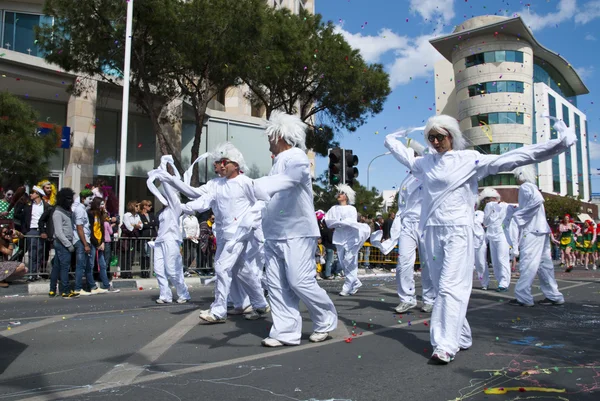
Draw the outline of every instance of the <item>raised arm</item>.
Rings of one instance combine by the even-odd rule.
[[[308,175],[309,173],[309,162],[307,158],[299,158],[295,159],[291,159],[288,161],[284,172],[282,173],[264,177],[257,179],[254,182],[256,197],[261,200],[267,200],[264,195],[271,197],[277,193],[294,187],[301,184]]]
[[[414,128],[416,129],[405,130],[390,134],[386,136],[384,145],[400,163],[404,165],[417,175],[420,170],[418,161],[421,157],[416,157],[413,149],[407,147],[400,139],[407,136],[411,132],[412,132],[421,128]]]

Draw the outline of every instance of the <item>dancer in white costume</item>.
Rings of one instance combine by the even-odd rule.
[[[166,171],[168,163],[172,165],[179,180],[179,174],[174,166],[173,158],[169,155],[162,157],[160,167],[148,173],[147,187],[165,207],[158,215],[159,227],[156,239],[148,244],[154,248],[154,272],[158,282],[160,294],[156,302],[162,304],[172,302],[172,292],[169,286],[169,281],[176,289],[179,303],[185,303],[190,300],[190,295],[184,280],[183,263],[180,251],[181,241],[181,227],[180,223],[181,205],[179,194],[172,186],[163,182],[159,191],[154,184],[155,180],[170,174]]]
[[[358,269],[358,252],[370,234],[370,227],[366,224],[358,223],[358,215],[355,207],[353,206],[355,202],[355,192],[349,185],[341,184],[336,187],[338,205],[333,206],[325,215],[325,222],[328,228],[334,229],[333,238],[333,243],[336,247],[339,262],[345,275],[345,279],[343,287],[339,295],[344,296],[355,295],[362,284],[357,275]]]
[[[545,296],[544,300],[537,302],[541,305],[564,305],[564,297],[559,291],[554,275],[554,267],[551,255],[551,231],[546,219],[543,197],[535,184],[536,180],[535,172],[532,166],[527,166],[516,169],[515,175],[521,184],[518,196],[519,208],[513,215],[513,219],[519,227],[520,241],[519,247],[520,251],[520,276],[515,288],[515,299],[509,301],[509,305],[524,306],[534,306],[534,301],[531,291],[531,286],[537,273],[540,281],[540,288]]]
[[[475,268],[477,276],[480,281],[483,290],[487,290],[489,285],[489,273],[487,261],[487,243],[486,234],[483,226],[484,216],[484,211],[477,210],[474,214],[474,226],[473,230],[474,236]]]
[[[479,198],[484,200],[487,203],[484,209],[484,219],[483,223],[486,228],[486,235],[490,252],[494,274],[498,283],[497,292],[507,292],[510,284],[511,272],[509,243],[506,236],[505,225],[508,204],[501,201],[501,196],[494,188],[487,187],[480,193]]]
[[[300,343],[302,328],[302,318],[299,311],[300,299],[306,306],[313,324],[314,331],[309,341],[318,342],[326,340],[329,333],[337,327],[337,312],[333,303],[325,291],[316,282],[314,257],[319,232],[313,204],[313,194],[310,173],[310,163],[305,152],[305,134],[306,125],[297,117],[274,111],[267,123],[266,133],[268,135],[271,153],[275,156],[274,163],[269,176],[255,180],[255,187],[259,199],[268,200],[262,222],[265,239],[265,247],[266,271],[269,297],[272,309],[273,324],[268,338],[262,341],[263,346],[274,347],[285,345],[296,345]]]
[[[414,266],[418,249],[421,271],[421,276],[423,304],[421,311],[427,313],[432,312],[436,295],[430,276],[426,260],[421,231],[419,229],[419,220],[421,213],[421,205],[423,186],[423,182],[415,177],[411,172],[400,185],[400,189],[398,193],[398,211],[391,227],[389,240],[381,242],[382,230],[378,230],[371,235],[371,244],[377,247],[386,255],[392,250],[394,245],[398,243],[398,257],[396,271],[397,292],[401,303],[394,309],[398,313],[403,313],[417,306],[417,300],[415,293]],[[416,155],[423,155],[426,148],[415,140],[408,140],[408,146],[414,150]]]
[[[466,319],[466,313],[472,287],[474,257],[473,240],[473,208],[477,193],[477,181],[489,175],[511,170],[520,166],[546,160],[564,151],[577,140],[573,130],[560,130],[559,122],[554,126],[561,134],[561,138],[516,149],[500,155],[484,155],[472,150],[464,150],[465,142],[456,119],[445,115],[430,117],[424,130],[425,136],[437,153],[418,157],[397,138],[415,130],[406,130],[386,136],[385,145],[401,163],[408,167],[416,177],[425,181],[420,226],[424,231],[426,257],[434,287],[438,290],[431,320],[430,335],[434,349],[432,360],[445,364],[451,361],[460,349],[469,348],[472,343],[470,328]]]

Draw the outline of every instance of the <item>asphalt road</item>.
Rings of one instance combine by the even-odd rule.
[[[225,324],[208,326],[199,324],[198,309],[207,307],[211,301],[212,287],[195,287],[190,290],[194,301],[189,304],[160,306],[153,303],[159,291],[146,289],[67,300],[33,296],[0,299],[0,400],[227,400],[250,401],[291,400],[434,400],[600,400],[600,284],[591,273],[574,275],[559,274],[559,285],[568,301],[564,306],[524,308],[506,305],[512,295],[474,289],[468,314],[473,333],[474,347],[458,354],[455,361],[445,367],[429,363],[429,315],[417,311],[399,316],[391,309],[398,303],[393,277],[363,279],[364,285],[356,296],[344,298],[335,295],[341,288],[341,282],[321,282],[336,304],[340,319],[339,327],[325,343],[311,344],[306,341],[312,330],[305,310],[304,340],[301,346],[270,349],[260,347],[260,340],[268,335],[271,320],[248,321],[234,316]],[[484,389],[505,389],[506,394],[486,394]],[[537,391],[541,388],[565,391],[554,393]]]

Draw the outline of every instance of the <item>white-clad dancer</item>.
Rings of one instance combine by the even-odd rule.
[[[554,156],[565,151],[576,142],[576,134],[559,122],[554,125],[560,135],[560,139],[552,139],[545,142],[526,146],[498,155],[485,155],[473,150],[464,150],[466,143],[456,119],[445,115],[430,117],[424,130],[425,136],[436,153],[418,157],[397,138],[407,135],[412,129],[388,135],[384,144],[400,162],[410,169],[415,176],[424,181],[423,199],[420,226],[424,231],[425,250],[433,284],[438,291],[431,319],[430,333],[433,349],[432,360],[445,364],[453,360],[457,352],[472,345],[471,331],[466,318],[466,314],[472,287],[474,257],[473,238],[473,216],[478,187],[477,182],[489,175],[512,170],[516,167],[550,159]]]
[[[474,236],[474,241],[473,243],[475,255],[475,270],[482,287],[481,290],[487,290],[489,285],[489,273],[487,261],[487,242],[485,230],[483,225],[484,217],[484,211],[477,210],[474,214],[474,226],[473,230]]]
[[[515,288],[515,298],[508,303],[512,305],[523,306],[534,306],[534,301],[531,292],[531,286],[537,273],[540,281],[540,288],[545,296],[544,300],[537,302],[541,305],[564,305],[564,297],[559,291],[554,275],[554,266],[552,261],[550,240],[552,236],[550,228],[546,220],[546,216],[543,197],[535,184],[536,182],[535,172],[532,166],[527,166],[516,169],[515,175],[521,184],[518,195],[519,207],[512,216],[519,228],[520,240],[519,246],[520,252],[520,276]]]
[[[180,248],[182,242],[181,235],[181,205],[179,194],[172,186],[163,182],[159,191],[154,184],[155,179],[160,179],[164,174],[171,175],[166,171],[168,163],[172,165],[179,179],[179,174],[170,155],[162,156],[160,167],[148,173],[147,187],[165,207],[158,214],[159,227],[156,239],[150,245],[154,247],[154,271],[158,282],[160,294],[156,302],[162,304],[172,302],[172,293],[169,282],[176,288],[179,303],[185,303],[191,298],[184,280],[183,263]]]
[[[268,200],[262,222],[265,239],[265,254],[267,283],[272,312],[273,324],[268,338],[262,341],[263,346],[272,347],[300,344],[302,329],[302,318],[299,311],[300,299],[306,306],[313,324],[313,333],[310,337],[310,341],[319,342],[327,339],[329,333],[337,327],[337,312],[333,303],[325,291],[316,283],[314,255],[320,233],[315,216],[310,165],[305,149],[306,125],[296,116],[289,115],[275,111],[271,115],[266,130],[269,139],[270,151],[276,157],[269,176],[254,180],[258,198]]]

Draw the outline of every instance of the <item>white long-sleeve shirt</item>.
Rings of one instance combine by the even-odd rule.
[[[182,221],[182,235],[183,239],[197,239],[200,235],[200,229],[198,221],[195,215],[185,215],[181,217]]]
[[[332,228],[339,222],[343,221],[350,222],[357,222],[358,215],[355,207],[351,205],[347,205],[343,206],[339,205],[335,205],[329,209],[325,216],[325,222],[328,228]],[[341,225],[335,227],[332,239],[333,244],[342,246],[347,244],[356,242],[356,236],[357,238],[356,230],[349,226]]]
[[[421,214],[421,204],[423,187],[422,185],[422,181],[416,178],[413,174],[410,174],[402,181],[398,195],[398,211],[397,215],[400,215],[401,221],[418,221]]]
[[[547,222],[544,204],[544,198],[536,186],[530,183],[524,183],[520,186],[518,195],[519,209],[513,215],[513,220],[518,226],[522,236],[531,233],[538,235],[544,235],[549,234],[551,230]]]
[[[506,202],[488,202],[484,209],[484,218],[483,223],[487,228],[486,236],[490,239],[498,239],[504,236],[506,239],[505,228],[505,223],[508,205]]]
[[[271,197],[264,212],[262,223],[265,240],[281,240],[306,237],[319,237],[320,233],[314,211],[312,183],[310,175],[310,163],[304,151],[298,148],[291,148],[282,152],[276,156],[269,176],[260,178],[254,181],[257,193],[265,194]]]
[[[128,212],[124,214],[123,219],[123,223],[125,226],[129,231],[133,231],[135,227],[137,227],[140,222],[141,224],[141,219],[139,215],[137,214],[133,214],[129,212]]]
[[[385,145],[398,161],[410,169],[415,176],[423,181],[426,189],[423,194],[420,228],[423,229],[427,226],[452,225],[473,225],[474,205],[476,200],[478,185],[478,181],[490,175],[513,170],[517,167],[547,160],[558,154],[563,152],[577,141],[573,130],[557,124],[555,126],[562,138],[519,148],[500,155],[485,155],[473,150],[453,150],[442,153],[426,154],[421,157],[415,157],[414,151],[408,148],[397,138],[406,135],[408,131],[397,134],[391,134],[386,137]]]

